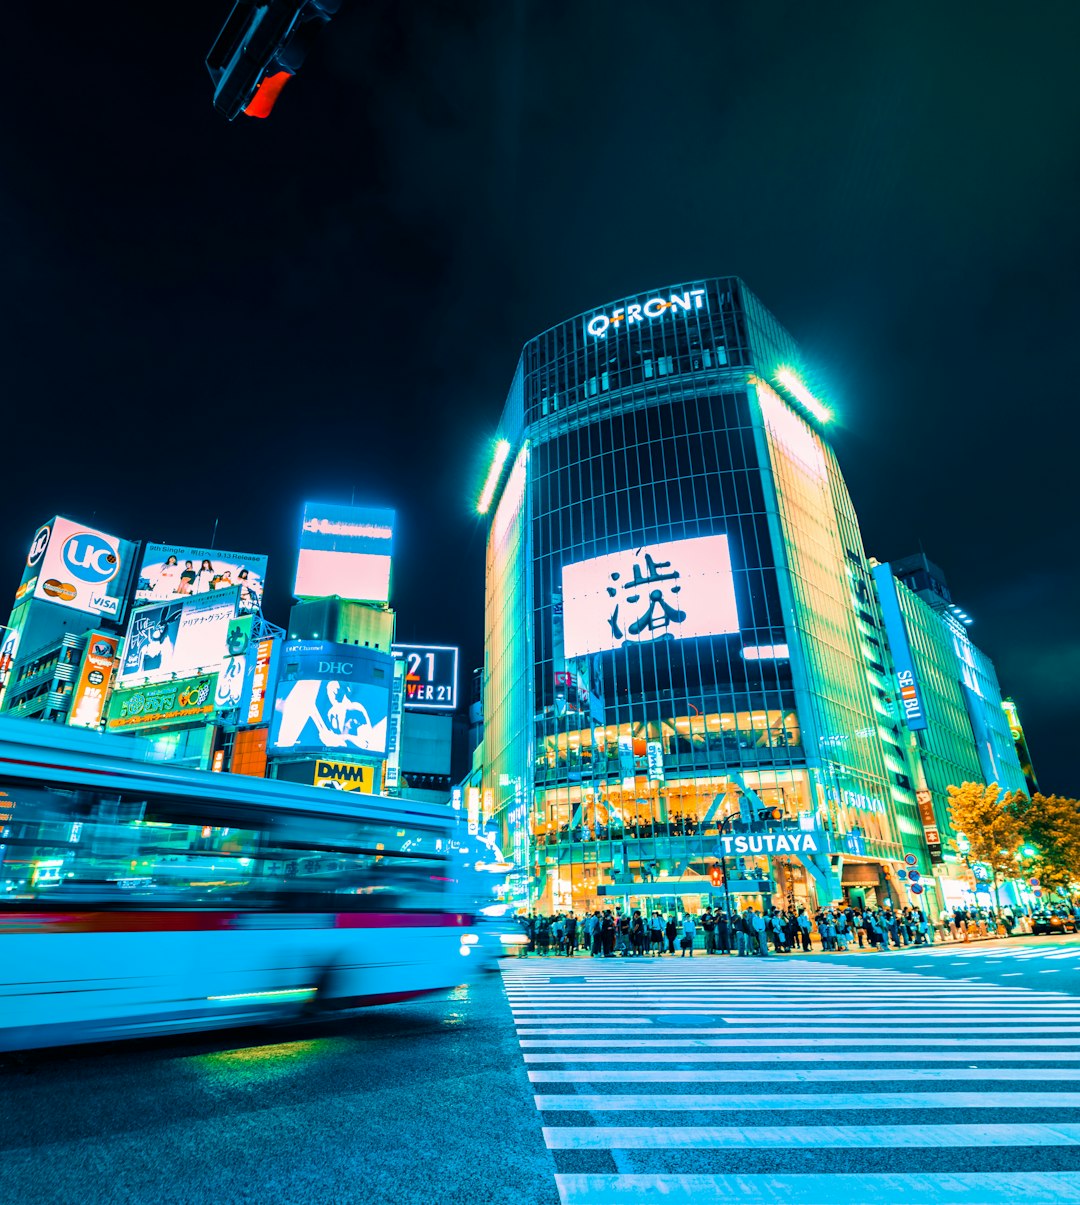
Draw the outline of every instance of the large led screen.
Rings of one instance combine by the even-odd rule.
[[[242,613],[261,609],[267,562],[265,555],[172,545],[150,544],[145,550],[136,587],[135,602],[168,601],[235,586],[240,590],[239,609]]]
[[[382,756],[386,750],[391,686],[393,682],[393,657],[377,650],[317,641],[293,641],[284,643],[269,745],[277,753],[317,753],[330,750],[352,750]]]
[[[37,530],[31,544],[22,580],[17,592],[17,601],[28,596],[87,613],[117,619],[121,619],[136,547],[133,543],[57,516]]]
[[[561,573],[564,610],[564,656],[571,658],[630,645],[734,633],[740,629],[727,536],[713,535],[647,545],[565,565]]]
[[[223,669],[226,658],[245,653],[250,636],[250,620],[237,617],[238,590],[234,588],[192,597],[185,601],[152,604],[133,611],[125,641],[118,679],[120,685],[127,686],[139,682],[161,681],[170,677]]]
[[[389,598],[394,516],[394,511],[363,506],[314,503],[305,504],[294,593],[300,599],[335,597],[357,601],[387,602]]]

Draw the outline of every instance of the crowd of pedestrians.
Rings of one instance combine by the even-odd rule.
[[[1003,936],[1024,930],[1024,918],[1015,918],[1008,908],[999,915],[989,909],[961,909],[942,914],[936,924],[924,911],[913,908],[842,906],[809,912],[805,907],[757,909],[751,905],[743,909],[706,908],[700,915],[668,913],[662,911],[607,909],[584,914],[526,915],[518,918],[530,942],[521,949],[523,954],[575,956],[578,952],[595,957],[693,956],[696,948],[708,955],[761,956],[822,950],[843,952],[853,948],[879,951],[931,944],[937,940],[968,941],[975,937]]]

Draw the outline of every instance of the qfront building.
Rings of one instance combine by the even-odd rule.
[[[890,654],[873,571],[845,483],[824,433],[831,414],[815,394],[797,344],[739,279],[690,281],[605,305],[555,326],[525,346],[500,421],[496,456],[479,507],[491,516],[487,547],[482,781],[473,800],[478,828],[489,822],[513,866],[512,891],[516,902],[545,912],[621,905],[699,908],[721,879],[732,904],[824,905],[838,899],[942,908],[944,786],[928,793],[906,693]]]

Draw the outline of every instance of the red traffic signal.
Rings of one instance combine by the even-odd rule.
[[[711,884],[716,887],[722,886],[723,881],[723,872],[720,864],[714,863],[710,871]]]

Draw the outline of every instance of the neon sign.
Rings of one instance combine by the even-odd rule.
[[[624,321],[628,327],[637,322],[656,319],[669,311],[687,313],[692,309],[699,310],[705,308],[706,290],[693,288],[682,293],[671,293],[667,298],[653,297],[642,303],[632,303],[612,311],[611,315],[597,314],[585,323],[585,331],[594,338],[605,338],[610,327],[618,328]]]

